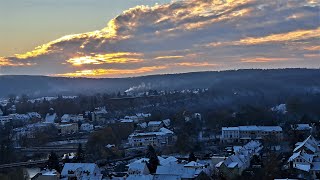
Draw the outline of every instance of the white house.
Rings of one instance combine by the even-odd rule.
[[[77,123],[72,123],[68,124],[56,124],[56,126],[58,130],[58,132],[62,134],[62,135],[71,134],[77,133],[79,132],[79,128]]]
[[[160,131],[153,132],[137,133],[130,134],[128,140],[130,145],[133,147],[141,147],[151,145],[160,147],[163,146],[168,145],[173,143],[175,139],[174,137],[174,133],[168,129],[164,128],[160,128]]]
[[[151,121],[149,122],[148,123],[148,127],[149,131],[157,131],[161,128],[163,127],[164,123],[161,121]]]
[[[288,161],[290,169],[291,168],[297,169],[299,170],[308,173],[313,177],[311,178],[316,178],[316,174],[320,173],[320,148],[319,150],[320,143],[314,138],[311,135],[302,142],[300,142],[296,143],[296,146],[291,157],[290,157]]]
[[[66,163],[63,168],[61,174],[61,178],[65,178],[72,179],[72,178],[84,180],[100,180],[102,179],[102,175],[100,170],[98,166],[96,164],[92,163]]]
[[[53,108],[50,108],[49,113],[47,113],[45,119],[45,123],[55,123],[55,122],[58,118],[56,113],[55,113]]]
[[[131,175],[146,175],[150,174],[150,172],[147,166],[146,162],[134,162],[127,165],[128,167],[128,174]]]
[[[84,118],[82,114],[75,115],[71,114],[64,114],[61,118],[61,122],[63,123],[76,122],[80,122],[84,121]]]
[[[81,124],[80,129],[81,131],[85,131],[89,132],[94,130],[94,126],[93,125],[88,123],[83,123],[85,124]]]
[[[261,151],[263,147],[261,143],[258,141],[251,141],[245,145],[237,152],[233,155],[228,157],[226,160],[222,161],[216,165],[220,172],[224,174],[226,176],[231,179],[235,178],[237,176],[242,174],[242,172],[250,166],[250,161],[253,156]]]
[[[108,116],[108,110],[107,112],[106,107],[97,107],[99,108],[95,108],[95,109],[91,115],[92,115],[92,121],[103,121],[105,122],[107,120]]]
[[[278,140],[281,140],[283,136],[282,132],[282,128],[279,126],[239,126],[237,127],[222,127],[222,131],[221,140],[223,142],[238,142],[242,141],[247,142],[251,140],[258,140],[268,136]]]
[[[11,120],[20,121],[26,121],[24,122],[31,120],[30,116],[27,114],[20,114],[14,113],[16,114],[11,114],[7,115],[11,118],[13,119]]]

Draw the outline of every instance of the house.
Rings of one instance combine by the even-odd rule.
[[[151,131],[157,131],[164,126],[164,123],[161,121],[152,121],[148,122],[148,130]]]
[[[30,179],[33,180],[59,180],[60,178],[60,174],[55,170],[43,170],[45,171],[41,171],[38,173],[32,178]]]
[[[294,148],[292,156],[288,159],[289,168],[298,170],[302,173],[306,173],[311,175],[310,176],[314,179],[318,176],[319,176],[320,170],[320,150],[319,148],[320,144],[315,138],[310,135],[308,138],[307,138],[302,142],[300,142],[296,143],[296,147]]]
[[[66,178],[69,180],[73,179],[90,180],[100,180],[102,179],[102,175],[100,170],[98,166],[96,164],[92,163],[66,163],[63,168],[61,174],[61,178]]]
[[[313,161],[314,155],[308,154],[304,152],[304,150],[297,152],[292,155],[289,159],[288,162],[292,162],[292,167],[298,169],[305,171],[309,171],[311,168],[311,167]]]
[[[188,122],[192,120],[202,121],[202,118],[200,113],[194,113],[192,114],[188,112],[185,112],[184,114],[185,118],[184,116],[185,120],[185,122]]]
[[[131,175],[146,175],[150,174],[150,172],[146,163],[147,162],[134,162],[127,165],[128,167],[128,174]]]
[[[262,144],[258,141],[251,141],[245,145],[237,152],[233,155],[230,156],[216,165],[216,167],[220,173],[221,173],[228,179],[233,179],[242,174],[242,172],[246,169],[250,167],[250,162],[253,156],[253,155],[257,155],[262,149],[263,148]]]
[[[83,122],[84,120],[84,118],[82,114],[75,115],[71,114],[64,114],[61,118],[61,123],[77,122]]]
[[[239,142],[248,142],[251,140],[260,140],[268,137],[272,138],[276,140],[280,140],[283,138],[282,129],[280,126],[240,126],[236,127],[222,127],[221,143],[222,142],[226,143]]]
[[[4,113],[3,112],[0,107],[0,116],[3,116]]]
[[[80,130],[81,131],[85,131],[89,132],[94,130],[94,126],[91,124],[87,123],[83,123],[82,125],[81,123]]]
[[[29,124],[23,127],[19,128],[17,128],[13,129],[13,140],[19,140],[23,137],[25,137],[31,139],[35,138],[35,134],[38,132],[45,132],[52,129],[53,126],[54,128],[53,124],[47,123],[32,123],[34,124]]]
[[[313,130],[312,126],[311,126],[308,124],[293,124],[295,125],[291,125],[291,129],[300,136],[304,138],[306,138],[310,135],[311,135],[312,130]]]
[[[171,163],[167,163],[165,164],[160,162],[160,164],[157,168],[157,170],[154,176],[154,179],[171,179],[175,180],[188,179],[195,179],[199,176],[206,171],[207,167],[205,167],[205,165],[193,161],[188,163],[184,162],[174,161],[169,162]]]
[[[55,113],[53,108],[50,108],[48,113],[46,115],[45,119],[45,123],[55,123],[58,118],[57,114]]]
[[[175,142],[175,139],[174,134],[171,130],[164,128],[160,128],[160,130],[158,131],[153,132],[137,133],[130,134],[128,138],[129,144],[133,147],[144,147],[150,145],[156,146],[159,147],[169,145]]]
[[[95,108],[95,110],[91,113],[92,117],[92,121],[99,121],[106,122],[108,118],[108,112],[105,107],[97,107],[99,108]]]
[[[26,180],[59,180],[60,178],[60,174],[55,170],[50,170],[46,169],[42,170],[39,168],[23,168],[23,174]]]
[[[29,112],[26,114],[30,117],[31,121],[35,122],[39,122],[42,118],[40,114],[36,112]]]
[[[77,123],[71,123],[69,124],[56,124],[56,126],[58,130],[58,132],[62,134],[63,135],[78,133],[79,131],[79,127]]]
[[[163,123],[165,127],[170,127],[171,123],[171,120],[170,119],[169,119],[162,120]]]
[[[32,119],[30,117],[28,114],[20,114],[14,113],[16,114],[10,114],[8,115],[11,119],[15,121],[26,122]]]
[[[294,153],[300,151],[304,150],[306,153],[313,154],[320,153],[319,147],[319,143],[314,137],[310,135],[310,136],[303,141],[304,142],[299,142],[295,144],[296,146],[293,151]]]

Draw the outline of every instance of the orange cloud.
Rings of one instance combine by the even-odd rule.
[[[216,64],[205,62],[199,62],[201,63],[193,62],[184,62],[180,63],[175,63],[175,65],[180,66],[195,67],[203,67],[214,66],[218,66],[218,64]]]
[[[156,70],[159,70],[167,68],[167,66],[153,66],[149,67],[143,67],[136,69],[101,69],[83,70],[77,71],[73,73],[57,74],[53,76],[73,77],[117,77],[125,75],[137,75],[145,73],[152,72]]]
[[[119,52],[117,53],[101,54],[97,54],[85,56],[75,57],[68,60],[66,61],[69,63],[70,63],[75,66],[80,66],[86,64],[98,64],[117,63],[121,64],[126,63],[134,63],[141,62],[144,60],[139,58],[143,56],[144,55],[140,53],[124,52]]]
[[[320,46],[309,46],[307,47],[302,48],[309,51],[320,51]]]
[[[16,62],[16,63],[8,59],[1,57],[0,58],[0,67],[3,66],[10,66],[14,67],[21,66],[30,66],[35,65],[35,63],[31,63],[27,62],[28,63],[20,62]]]
[[[248,63],[264,63],[276,61],[286,61],[291,59],[289,58],[274,58],[260,57],[257,57],[253,58],[247,58],[241,59],[241,62]]]
[[[261,37],[249,37],[242,39],[238,41],[226,42],[214,42],[207,45],[207,46],[214,47],[220,46],[239,45],[256,45],[260,44],[277,43],[281,43],[291,41],[302,40],[314,38],[320,38],[320,27],[316,28],[318,29],[304,30],[298,30],[285,33],[273,34]]]
[[[319,57],[320,59],[320,54],[304,54],[304,57],[311,58],[315,58]]]
[[[153,59],[157,60],[168,59],[175,59],[184,58],[184,56],[159,56]]]

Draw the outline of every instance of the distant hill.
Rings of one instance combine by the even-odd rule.
[[[218,93],[222,93],[232,91],[236,93],[265,92],[272,93],[287,93],[300,92],[298,93],[309,92],[320,93],[320,69],[273,69],[271,70],[238,70],[215,72],[197,72],[180,74],[156,75],[128,78],[104,78],[100,79],[82,78],[69,78],[57,77],[35,76],[23,76],[19,75],[13,76],[0,76],[0,97],[6,97],[10,94],[15,94],[17,95],[26,94],[32,97],[51,96],[60,94],[63,95],[76,95],[81,93],[86,94],[109,92],[123,92],[127,90],[144,89],[167,90],[176,90],[196,88],[208,88],[212,89]]]

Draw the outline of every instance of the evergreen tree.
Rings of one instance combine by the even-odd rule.
[[[82,148],[82,144],[80,143],[79,143],[76,155],[75,161],[78,163],[79,163],[83,162],[84,158],[84,152]]]
[[[160,163],[156,153],[155,150],[152,145],[149,145],[147,150],[146,157],[147,158],[149,158],[149,160],[147,164],[148,168],[150,172],[151,173],[155,173],[157,169],[157,166],[161,164]]]
[[[51,170],[54,169],[58,171],[58,172],[60,171],[59,164],[59,160],[57,156],[54,152],[51,152],[48,159],[48,164],[47,164],[49,169]]]
[[[197,159],[194,153],[192,151],[189,155],[188,161],[191,162],[191,161],[195,161],[196,163]]]

